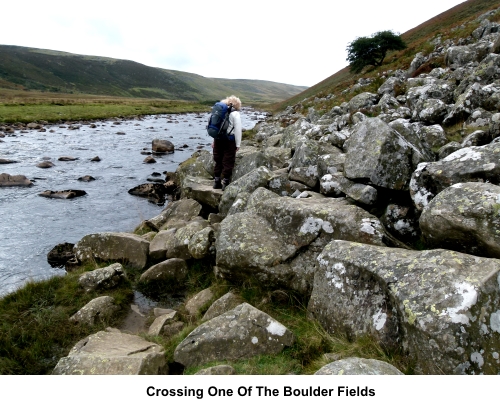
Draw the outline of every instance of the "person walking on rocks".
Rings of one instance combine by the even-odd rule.
[[[240,112],[241,106],[241,100],[237,97],[232,95],[220,101],[233,108],[229,116],[229,124],[227,132],[228,136],[217,139],[212,143],[213,153],[213,157],[215,162],[214,175],[214,189],[222,189],[223,192],[230,182],[235,162],[236,152],[239,150],[242,136],[242,128]]]

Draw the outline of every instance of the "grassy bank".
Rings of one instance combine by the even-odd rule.
[[[93,327],[78,325],[69,321],[69,317],[73,315],[91,300],[104,294],[98,293],[86,293],[78,284],[78,278],[85,269],[80,271],[38,282],[30,282],[15,292],[0,299],[0,374],[18,374],[31,375],[50,374],[60,358],[67,355],[69,351],[79,340],[108,326],[116,326],[120,321],[133,297],[130,283],[125,283],[121,287],[105,293],[115,299],[115,303],[122,309],[116,317]]]
[[[211,108],[208,104],[158,99],[132,98],[106,97],[88,95],[60,94],[37,92],[32,91],[28,92],[16,90],[0,89],[0,123],[14,123],[18,122],[27,123],[37,121],[57,122],[62,121],[72,121],[106,119],[116,117],[128,117],[140,115],[185,113],[190,112],[207,112]]]

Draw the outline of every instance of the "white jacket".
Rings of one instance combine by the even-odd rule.
[[[241,143],[242,133],[242,126],[240,112],[238,111],[232,111],[229,116],[229,122],[228,133],[235,136],[236,147],[239,148]]]

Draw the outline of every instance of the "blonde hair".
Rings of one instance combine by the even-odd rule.
[[[241,100],[237,97],[233,95],[232,95],[220,101],[228,105],[232,104],[233,108],[239,111],[241,108]]]

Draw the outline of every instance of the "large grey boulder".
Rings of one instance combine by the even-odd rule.
[[[194,234],[190,239],[188,246],[188,250],[190,255],[195,259],[201,259],[207,256],[211,251],[212,244],[214,240],[214,230],[211,226],[207,226]]]
[[[156,231],[168,229],[171,222],[182,220],[188,221],[200,214],[203,206],[195,200],[186,198],[168,204],[168,206],[157,216],[146,221],[147,225]]]
[[[313,291],[308,306],[309,313],[316,318],[328,332],[342,333],[352,338],[370,334],[383,345],[407,351],[415,361],[415,371],[420,374],[498,374],[498,350],[500,342],[500,260],[482,258],[446,250],[415,251],[366,245],[336,240],[327,245],[317,259],[319,267],[315,273]]]
[[[81,324],[92,326],[99,323],[108,321],[120,310],[119,306],[115,305],[115,299],[109,296],[101,296],[92,300],[79,310],[79,311],[69,318],[70,321]]]
[[[295,290],[305,294],[310,292],[313,276],[316,266],[314,259],[328,242],[335,239],[349,240],[384,246],[384,232],[378,219],[361,208],[349,204],[343,199],[326,198],[322,199],[296,199],[281,197],[266,200],[244,212],[229,216],[221,223],[218,237],[216,241],[216,262],[221,276],[231,280],[244,280],[250,277],[268,285]]]
[[[154,139],[152,142],[152,151],[159,154],[162,153],[173,153],[175,149],[175,147],[173,143],[167,140],[158,139]]]
[[[188,273],[188,269],[185,260],[177,258],[171,258],[155,265],[151,267],[145,272],[141,276],[139,280],[140,283],[144,283],[149,285],[159,283],[167,289],[174,289],[184,282]]]
[[[421,161],[421,154],[417,154],[416,148],[401,135],[378,118],[368,118],[356,126],[346,144],[347,149],[344,168],[346,177],[354,181],[359,180],[364,183],[369,182],[374,185],[395,190],[408,190],[410,178],[417,162]]]
[[[166,255],[167,259],[172,258],[178,258],[182,259],[187,260],[192,258],[189,248],[189,245],[192,237],[201,231],[209,226],[209,222],[205,220],[201,219],[193,220],[191,221],[184,226],[179,228],[175,233],[170,243],[167,247]]]
[[[224,295],[212,303],[212,304],[205,313],[202,319],[203,321],[207,321],[220,315],[230,310],[231,310],[237,306],[242,303],[240,297],[231,292],[229,292]]]
[[[195,200],[201,204],[204,204],[213,208],[218,208],[222,194],[222,190],[213,188],[214,183],[212,179],[197,177],[185,176],[181,185],[181,197],[183,198]]]
[[[390,364],[379,360],[350,357],[333,362],[326,365],[313,374],[315,375],[404,375],[399,370]]]
[[[27,187],[25,186],[30,186],[33,184],[26,176],[22,175],[10,175],[6,173],[1,173],[0,176],[0,187],[7,187],[22,186]]]
[[[353,199],[353,200],[365,205],[374,205],[377,201],[377,190],[372,186],[354,182],[346,178],[343,173],[338,172],[331,174],[327,174],[320,179],[320,190],[322,194],[337,196],[343,193]]]
[[[155,234],[154,238],[150,242],[149,251],[149,255],[152,260],[156,262],[163,261],[166,259],[166,254],[169,246],[172,246],[177,228],[171,228],[173,229],[163,230]]]
[[[429,247],[435,247],[446,248],[480,256],[500,258],[500,187],[492,184],[477,183],[458,183],[444,190],[435,197],[423,211],[420,220],[420,227],[423,235]]]
[[[125,280],[126,276],[123,267],[120,263],[115,263],[109,266],[84,273],[80,276],[78,281],[81,287],[82,287],[88,292],[98,290],[111,289],[115,287]]]
[[[237,157],[234,169],[232,176],[232,182],[240,178],[246,174],[262,166],[270,168],[272,167],[270,160],[263,152],[253,148],[245,153],[245,149],[250,149],[247,147],[241,149],[237,153]]]
[[[294,336],[287,328],[268,315],[246,303],[243,303],[232,310],[208,321],[201,325],[188,335],[184,341],[177,347],[174,353],[174,360],[186,366],[200,365],[213,361],[248,359],[259,355],[280,353],[284,348],[293,344]]]
[[[106,232],[87,235],[82,238],[74,247],[74,251],[77,258],[80,262],[85,262],[98,260],[101,261],[114,261],[126,264],[136,269],[143,270],[146,266],[148,259],[149,247],[149,243],[139,236],[128,233],[118,233]]]
[[[233,204],[238,194],[242,192],[246,192],[251,193],[260,187],[266,187],[271,177],[271,172],[267,167],[263,166],[248,173],[237,180],[229,184],[226,188],[221,199],[219,206],[219,213],[224,216],[226,215]]]
[[[367,92],[364,92],[353,97],[349,102],[349,109],[350,113],[354,113],[357,111],[364,109],[368,109],[377,104],[379,100],[379,96],[375,94]]]
[[[188,300],[185,305],[185,308],[189,315],[193,316],[197,316],[202,309],[209,303],[213,300],[214,295],[212,290],[209,288],[207,288],[201,291],[200,291]]]
[[[500,144],[491,144],[479,147],[470,147],[461,149],[436,162],[421,163],[412,175],[410,186],[410,193],[416,207],[420,211],[427,206],[434,196],[446,188],[454,184],[468,182],[489,182],[496,185],[500,185],[500,165],[498,164],[500,156]]]
[[[61,358],[52,373],[56,375],[148,375],[167,374],[168,369],[163,348],[157,344],[149,342],[139,336],[122,333],[116,329],[109,328],[104,331],[98,332],[83,339],[73,347],[67,357]]]

